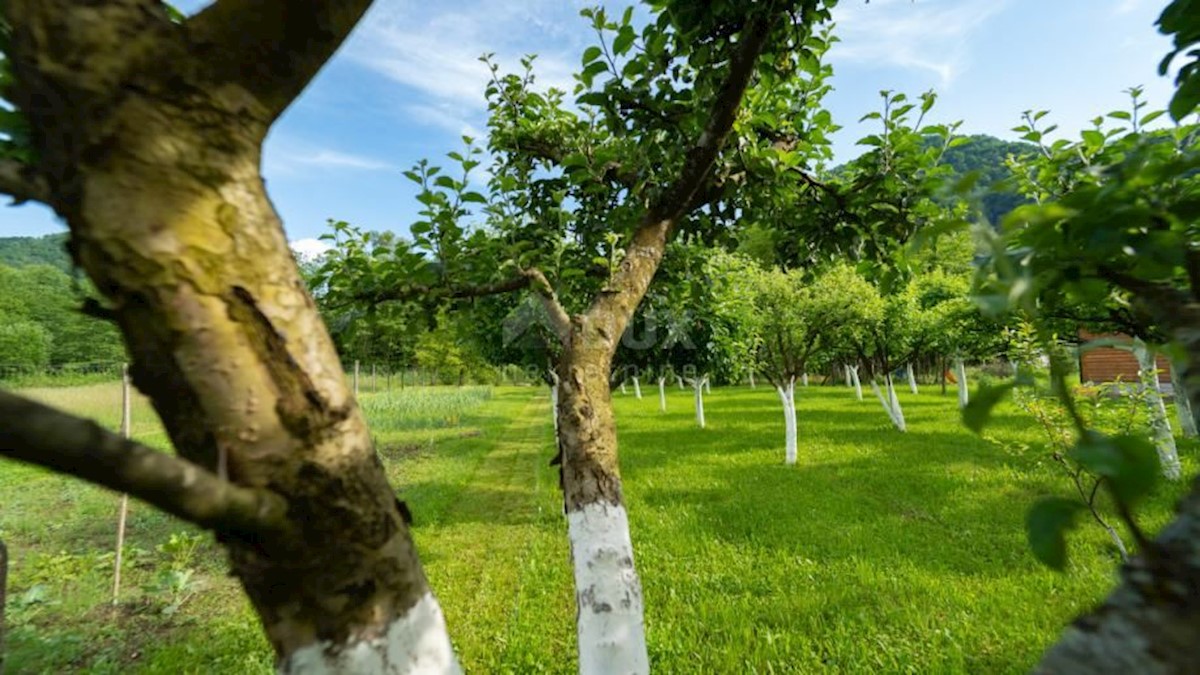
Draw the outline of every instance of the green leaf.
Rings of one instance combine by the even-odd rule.
[[[613,40],[612,47],[614,54],[618,55],[622,55],[629,51],[635,39],[636,35],[632,28],[627,25],[621,28],[618,34]]]
[[[584,66],[586,66],[601,57],[603,52],[600,47],[593,45],[585,49],[582,56],[582,62]]]
[[[975,433],[981,433],[993,410],[1015,386],[1016,382],[1008,382],[995,387],[982,387],[972,396],[968,405],[963,408],[962,413],[964,424]]]
[[[1075,526],[1076,515],[1084,506],[1079,502],[1062,498],[1053,497],[1040,500],[1031,507],[1026,520],[1026,527],[1029,544],[1035,556],[1040,562],[1057,571],[1063,571],[1066,559],[1066,548],[1065,533]]]

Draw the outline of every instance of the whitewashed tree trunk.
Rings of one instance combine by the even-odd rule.
[[[795,464],[797,459],[797,420],[794,399],[794,378],[786,384],[782,384],[776,387],[779,396],[783,407],[785,423],[785,463],[789,465]]]
[[[694,395],[695,417],[697,423],[700,428],[706,428],[703,401],[703,390],[704,382],[703,378],[698,378],[691,381],[693,385]]]
[[[848,371],[852,380],[852,385],[855,390],[856,399],[860,402],[864,400],[861,382],[858,376],[858,366],[851,367],[848,367]]]
[[[1172,360],[1170,372],[1174,393],[1174,400],[1181,432],[1187,438],[1195,438],[1199,436],[1185,382],[1179,373],[1181,365]]]
[[[843,371],[845,383],[848,388],[854,386],[851,374],[851,367],[847,364],[843,364]]]
[[[969,401],[969,391],[964,361],[960,358],[955,358],[955,368],[957,384],[958,397],[960,408],[965,408]]]
[[[916,383],[914,368],[911,362],[906,365],[906,376],[911,391],[914,395],[919,394],[917,382]]]
[[[676,376],[676,377],[678,388],[682,390],[685,389],[684,382],[683,378],[680,376]]]
[[[703,382],[706,394],[711,394],[711,388],[709,376],[705,375],[703,378]]]
[[[752,369],[749,373],[749,382],[751,389],[756,389],[755,375]]]
[[[642,393],[640,387],[640,381],[639,377],[633,377],[632,380],[634,386],[635,398],[640,400],[642,397]]]
[[[342,643],[325,642],[315,643],[297,650],[280,665],[279,672],[285,675],[341,675],[350,673],[368,675],[447,675],[463,673],[452,649],[442,610],[433,595],[427,593],[403,616],[393,621],[383,636],[353,637]]]
[[[578,607],[577,626],[580,675],[606,675],[611,673],[648,674],[649,670],[644,628],[642,591],[633,564],[633,553],[626,510],[623,506],[597,502],[567,514]]]
[[[906,432],[906,424],[891,374],[889,373],[885,378],[889,398],[894,416],[894,421],[898,430],[902,432]]]
[[[809,385],[808,376],[806,372],[802,374],[802,386],[804,387],[808,387]]]
[[[626,382],[623,379],[620,384],[620,392],[623,394],[627,394]]]
[[[659,393],[660,411],[664,413],[667,412],[667,401],[665,391],[665,377],[660,376],[657,381]]]
[[[870,384],[872,389],[888,416],[890,421],[895,425],[896,421],[895,415],[888,399],[880,388],[876,379],[872,377]]]
[[[1175,441],[1161,394],[1155,361],[1154,353],[1139,339],[1134,339],[1132,350],[1139,364],[1139,375],[1141,382],[1147,393],[1147,404],[1156,447],[1164,476],[1173,481],[1180,480],[1181,468]]]

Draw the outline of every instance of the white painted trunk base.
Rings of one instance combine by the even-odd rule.
[[[894,382],[889,374],[885,379],[886,383],[892,410],[895,416],[895,423],[898,430],[902,432],[906,431],[906,424],[901,406],[895,389]]]
[[[964,363],[962,359],[955,359],[955,365],[959,405],[961,408],[965,408],[969,402],[969,391],[965,367]]]
[[[749,377],[749,383],[751,389],[756,389],[756,385],[754,372],[750,370]]]
[[[807,373],[805,372],[806,373],[802,373],[802,385],[803,387],[807,387],[809,386],[809,382]]]
[[[1134,339],[1133,352],[1139,363],[1139,378],[1148,395],[1147,403],[1151,426],[1163,473],[1166,478],[1173,481],[1179,480],[1181,476],[1181,468],[1175,441],[1161,394],[1161,390],[1156,369],[1154,353],[1139,339]]]
[[[685,389],[683,378],[680,376],[676,376],[676,377],[678,388],[682,390]]]
[[[559,425],[558,420],[559,398],[559,386],[557,383],[551,386],[551,410],[555,435],[557,439]]]
[[[405,615],[392,622],[384,636],[377,638],[338,645],[328,642],[317,643],[297,650],[279,666],[279,672],[284,675],[459,675],[462,671],[452,649],[441,608],[431,593],[427,593]]]
[[[890,420],[897,429],[902,432],[906,430],[905,422],[903,416],[891,377],[885,375],[885,389],[881,390],[876,380],[872,379],[871,384],[872,390],[876,395],[888,416]]]
[[[864,400],[861,382],[858,376],[858,366],[849,367],[848,371],[852,380],[852,386],[854,387],[857,400],[861,402]]]
[[[910,363],[906,365],[906,375],[910,388],[911,392],[915,395],[919,393],[914,370],[913,365]]]
[[[705,419],[703,397],[703,380],[693,380],[694,405],[695,409],[695,418],[698,425],[702,429],[706,427]]]
[[[638,400],[642,399],[642,394],[640,386],[640,379],[637,377],[633,377],[632,380],[634,386],[635,396]]]
[[[577,627],[580,675],[641,674],[650,673],[645,637],[642,591],[635,568],[627,515],[624,506],[594,503],[568,514],[568,528],[573,563],[577,605]]]
[[[709,376],[705,375],[703,379],[703,383],[706,394],[711,394],[711,387],[710,383]]]
[[[665,378],[661,377],[657,381],[658,385],[660,408],[660,412],[666,413],[667,409],[667,401],[665,391]]]
[[[776,388],[783,407],[785,423],[785,463],[789,465],[795,464],[797,459],[797,421],[794,397],[794,379],[786,385],[781,385]]]
[[[627,393],[626,385],[625,381],[622,381],[620,385],[620,391],[623,395]]]

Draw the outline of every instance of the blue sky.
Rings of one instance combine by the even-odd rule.
[[[482,91],[488,75],[477,56],[493,51],[503,67],[516,69],[519,56],[537,52],[539,81],[569,90],[582,51],[593,35],[577,10],[595,3],[576,0],[376,0],[374,7],[313,84],[274,127],[265,147],[263,172],[292,241],[313,238],[325,231],[327,218],[346,220],[368,229],[405,231],[416,216],[415,190],[399,173],[426,156],[437,164],[446,152],[459,148],[463,132],[481,138],[486,114]],[[840,43],[828,54],[835,71],[834,91],[825,101],[842,129],[834,146],[840,162],[857,154],[854,141],[869,131],[855,121],[878,104],[881,88],[916,94],[933,87],[940,95],[936,116],[941,121],[963,120],[963,132],[1010,137],[1023,109],[1049,109],[1062,134],[1074,135],[1093,117],[1126,105],[1125,88],[1144,84],[1151,107],[1164,107],[1171,91],[1170,81],[1157,75],[1156,65],[1169,44],[1152,25],[1167,0],[873,0],[842,0],[835,15]],[[0,207],[0,236],[37,235],[64,230],[49,210],[39,206]],[[176,2],[187,13],[209,4],[204,0]],[[604,2],[614,10],[628,2]]]

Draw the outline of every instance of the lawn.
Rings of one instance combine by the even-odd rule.
[[[858,402],[846,387],[798,388],[799,464],[783,466],[783,417],[771,389],[715,388],[706,403],[708,429],[694,427],[690,391],[670,390],[669,413],[658,413],[657,393],[648,388],[645,400],[615,393],[626,495],[647,608],[647,628],[653,668],[662,673],[905,672],[1026,672],[1072,617],[1104,596],[1115,580],[1115,556],[1102,530],[1086,524],[1071,536],[1068,572],[1060,575],[1039,566],[1027,550],[1023,528],[1025,510],[1041,494],[1067,494],[1067,485],[1045,458],[1014,447],[1038,440],[1036,429],[1012,407],[1002,407],[986,441],[960,427],[954,392],[901,393],[910,432],[897,433],[876,401]],[[414,513],[416,542],[468,673],[569,673],[574,671],[574,605],[556,469],[550,468],[552,429],[546,390],[529,388],[465,389],[445,387],[363,395],[363,403],[391,478]],[[99,489],[12,463],[0,463],[0,534],[11,548],[9,666],[13,672],[271,673],[270,650],[209,538],[180,522],[134,504],[120,609],[110,608],[116,497]],[[111,384],[28,392],[115,426],[120,390]],[[1168,486],[1144,508],[1148,528],[1162,525],[1183,486]],[[141,400],[134,414],[134,435],[154,445],[166,441]],[[1193,444],[1180,446],[1188,475],[1196,470]]]

